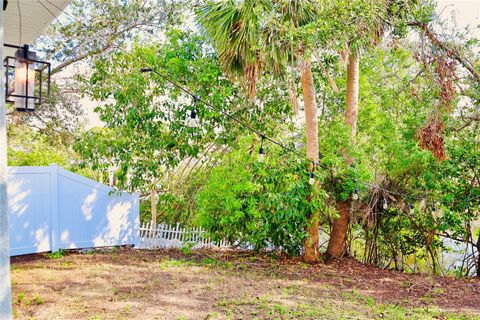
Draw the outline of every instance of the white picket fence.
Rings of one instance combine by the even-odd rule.
[[[230,247],[230,244],[225,240],[216,243],[206,236],[206,231],[198,227],[186,228],[182,228],[178,223],[175,225],[159,224],[155,227],[152,222],[140,224],[139,233],[139,243],[137,247],[146,249],[165,248],[181,248],[191,242],[193,249],[210,247],[225,248]]]

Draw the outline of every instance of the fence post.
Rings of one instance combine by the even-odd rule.
[[[142,226],[140,222],[139,205],[139,193],[136,192],[131,194],[132,208],[132,214],[137,218],[133,219],[135,220],[133,228],[134,228],[134,232],[132,236],[133,237],[132,242],[137,247],[141,246],[141,237],[140,230]]]
[[[58,165],[54,164],[49,164],[50,178],[50,235],[51,251],[54,252],[60,250],[59,243],[59,233],[58,202]]]

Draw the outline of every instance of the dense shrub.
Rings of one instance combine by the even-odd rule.
[[[256,154],[258,147],[251,139],[242,139],[235,150],[226,155],[218,166],[214,168],[209,178],[197,197],[198,223],[209,231],[215,239],[227,238],[230,242],[242,245],[247,244],[252,245],[257,249],[273,246],[294,254],[299,254],[306,233],[305,229],[308,214],[315,210],[323,209],[323,212],[328,212],[321,189],[308,185],[309,174],[305,163],[280,152],[272,146],[268,146],[265,162],[259,162]]]

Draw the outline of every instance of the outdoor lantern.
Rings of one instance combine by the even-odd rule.
[[[51,64],[43,61],[37,60],[37,56],[35,52],[29,50],[29,46],[25,45],[21,47],[6,44],[5,46],[17,48],[15,56],[7,56],[4,61],[4,65],[6,69],[6,79],[5,83],[6,87],[6,102],[13,103],[16,111],[35,111],[35,106],[41,104],[50,96],[50,86]],[[44,87],[46,85],[46,91]]]

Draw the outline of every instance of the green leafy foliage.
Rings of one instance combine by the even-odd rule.
[[[94,128],[85,133],[75,145],[75,149],[84,159],[84,166],[103,173],[114,168],[118,187],[147,194],[150,190],[158,190],[159,217],[165,222],[187,222],[192,214],[195,192],[202,183],[202,179],[208,172],[208,163],[215,160],[209,155],[214,151],[232,142],[247,129],[223,114],[225,110],[257,129],[267,133],[275,132],[277,123],[285,120],[292,111],[281,85],[272,90],[276,82],[266,83],[259,87],[259,95],[265,101],[260,104],[249,103],[244,100],[237,87],[224,77],[219,68],[216,55],[201,36],[193,33],[174,29],[167,33],[165,43],[145,47],[135,46],[131,51],[115,53],[111,58],[97,60],[94,72],[85,80],[84,93],[102,103],[95,109],[105,124],[105,128]],[[147,66],[151,67],[192,92],[203,101],[195,103],[191,96],[154,73],[140,73],[140,69]],[[200,128],[191,128],[186,124],[191,110],[195,110],[200,120]],[[148,199],[141,207],[142,219],[149,219]],[[265,113],[272,115],[267,121],[264,117]]]
[[[369,263],[402,269],[412,257],[429,262],[437,273],[438,253],[445,249],[441,239],[447,237],[478,247],[478,232],[474,224],[479,214],[479,137],[478,117],[479,85],[472,73],[468,77],[441,76],[441,60],[452,64],[456,50],[473,62],[471,67],[478,71],[478,56],[471,52],[478,41],[471,39],[464,44],[449,38],[447,50],[436,42],[429,46],[407,37],[411,26],[435,21],[431,1],[329,1],[321,4],[315,1],[248,1],[214,1],[196,11],[197,20],[213,44],[195,32],[171,29],[166,33],[164,42],[143,46],[133,43],[130,50],[112,52],[110,56],[96,61],[92,74],[84,80],[84,93],[99,102],[97,110],[106,128],[89,130],[77,143],[75,149],[84,157],[84,166],[103,172],[115,167],[119,187],[142,192],[144,199],[150,190],[157,190],[159,217],[163,222],[199,223],[217,240],[225,238],[236,244],[248,244],[260,249],[271,245],[293,253],[300,253],[308,218],[312,212],[319,211],[322,228],[328,232],[336,214],[335,203],[349,199],[356,188],[361,197],[351,208],[347,252]],[[284,141],[299,152],[304,152],[302,126],[292,120],[291,104],[303,98],[296,85],[299,81],[298,59],[311,56],[318,109],[320,161],[316,168],[318,184],[313,188],[307,184],[308,172],[302,160],[271,145],[267,146],[267,160],[263,164],[256,161],[257,137],[248,136],[246,129],[221,113],[228,112],[255,129]],[[344,124],[347,78],[344,66],[347,51],[360,53],[359,105],[356,137],[350,137],[350,128]],[[430,149],[421,146],[422,129],[432,120],[443,125],[437,134],[445,150],[445,158],[438,162]],[[141,67],[152,67],[215,106],[211,108],[201,103],[194,104],[190,96],[155,74],[140,74]],[[201,120],[201,128],[188,128],[185,120],[194,108]],[[461,88],[444,104],[445,82]],[[141,206],[142,221],[150,220],[150,204],[147,199]],[[251,91],[254,81],[256,98],[246,101],[242,92]],[[346,154],[354,160],[352,165],[345,163]],[[388,200],[388,210],[382,207],[383,200]],[[414,212],[407,209],[414,203]]]
[[[274,146],[268,145],[267,160],[263,163],[258,161],[256,151],[258,145],[250,138],[244,138],[235,146],[235,150],[224,156],[220,164],[213,169],[209,178],[197,197],[198,223],[209,231],[214,238],[218,240],[225,238],[231,242],[241,245],[252,245],[259,250],[270,245],[278,248],[282,248],[291,253],[298,254],[306,234],[307,216],[316,210],[322,209],[325,214],[330,213],[325,197],[325,193],[317,187],[313,187],[308,184],[309,175],[304,162],[285,153]]]
[[[123,52],[116,54],[110,59],[101,60],[97,62],[95,71],[88,80],[85,91],[93,98],[105,102],[95,110],[106,124],[106,129],[98,129],[88,132],[76,146],[76,150],[82,154],[90,166],[96,169],[117,168],[120,185],[131,190],[149,190],[157,186],[167,170],[174,168],[185,158],[198,155],[202,145],[201,140],[208,136],[212,138],[215,123],[211,122],[219,116],[215,111],[209,110],[199,104],[195,105],[190,97],[153,73],[145,74],[139,73],[142,67],[151,66],[179,82],[192,88],[201,97],[218,106],[226,94],[232,94],[232,89],[226,80],[222,78],[216,65],[214,55],[203,47],[200,38],[181,31],[171,31],[168,43],[161,47],[135,47],[132,52]],[[189,112],[195,108],[204,125],[201,129],[187,127],[186,122]]]
[[[70,166],[69,160],[72,160],[74,156],[67,148],[60,148],[50,139],[46,136],[36,132],[25,126],[9,127],[10,144],[9,153],[9,166],[47,166],[50,164],[55,163],[66,168]]]

